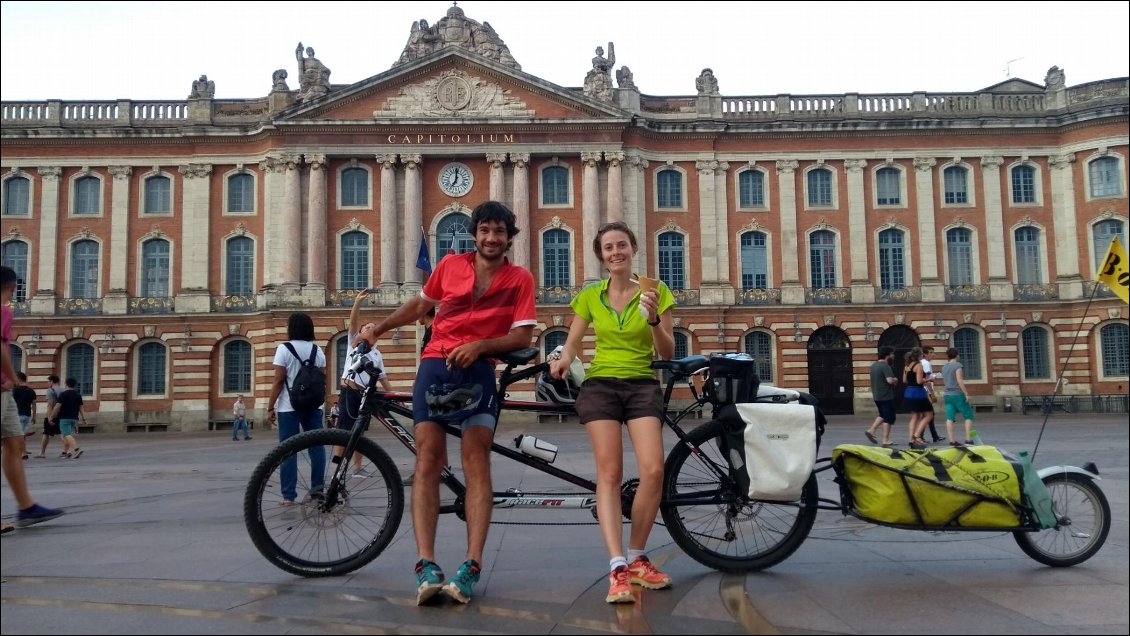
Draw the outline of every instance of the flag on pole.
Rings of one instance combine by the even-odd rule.
[[[421,227],[421,241],[417,260],[416,267],[429,275],[432,273],[432,267],[430,259],[430,255],[428,245],[427,236],[422,226]]]
[[[1107,253],[1095,277],[1097,281],[1104,283],[1119,297],[1125,302],[1130,303],[1130,264],[1127,253],[1116,235],[1112,240]]]

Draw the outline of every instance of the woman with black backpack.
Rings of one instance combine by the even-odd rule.
[[[313,322],[306,313],[292,313],[288,320],[288,341],[278,346],[273,361],[275,373],[268,404],[268,419],[273,423],[277,420],[280,443],[300,432],[322,428],[325,396],[325,376],[326,358],[324,352],[313,342],[315,335]],[[283,463],[280,471],[282,500],[279,505],[291,506],[297,503],[297,461],[292,457]],[[310,450],[311,475],[309,495],[311,499],[321,498],[324,480],[325,462],[325,450],[319,447]]]

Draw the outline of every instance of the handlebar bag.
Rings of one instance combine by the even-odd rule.
[[[1025,464],[1021,459],[992,446],[973,446],[921,452],[849,444],[837,446],[833,452],[833,464],[841,490],[841,500],[846,508],[866,520],[888,525],[918,527],[1017,528],[1027,516],[1023,491]]]
[[[708,361],[708,376],[703,388],[712,404],[719,405],[752,402],[757,398],[759,382],[754,360],[746,354],[729,354],[713,354]]]
[[[739,489],[753,499],[773,501],[795,501],[800,498],[804,485],[813,471],[819,439],[818,433],[823,431],[823,416],[819,409],[810,405],[766,403],[741,403],[720,407],[718,418],[724,426],[723,451],[729,458],[731,477],[737,482]]]

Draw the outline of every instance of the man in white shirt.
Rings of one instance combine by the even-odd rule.
[[[924,386],[927,391],[927,397],[932,409],[936,403],[937,399],[934,389],[934,373],[932,369],[932,365],[929,359],[932,354],[932,347],[928,346],[922,346],[922,352],[921,363],[924,376],[927,380]],[[932,440],[935,444],[943,441],[947,438],[938,435],[935,425],[935,414],[933,410],[926,415],[928,425],[932,436]]]

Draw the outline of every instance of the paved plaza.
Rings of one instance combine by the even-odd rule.
[[[242,522],[242,497],[252,468],[276,442],[272,431],[254,430],[254,440],[233,442],[229,433],[88,435],[81,441],[86,453],[78,460],[57,459],[59,443],[48,450],[49,458],[26,461],[33,495],[44,505],[66,507],[68,514],[54,521],[5,535],[2,540],[2,633],[211,633],[220,634],[321,633],[330,634],[393,633],[638,634],[911,633],[1128,633],[1128,429],[1126,415],[1056,415],[1050,421],[1035,465],[1098,463],[1114,523],[1104,548],[1086,564],[1066,569],[1047,568],[1025,556],[1008,533],[933,533],[883,529],[830,511],[820,511],[812,535],[792,557],[768,571],[739,575],[719,574],[684,555],[660,526],[649,543],[653,560],[674,578],[673,590],[643,592],[635,605],[610,606],[604,603],[606,555],[588,511],[496,511],[496,522],[575,522],[583,525],[492,525],[481,581],[469,607],[445,602],[417,608],[411,569],[416,557],[408,508],[395,540],[376,561],[348,576],[305,580],[272,567],[254,549]],[[528,431],[561,447],[558,466],[592,475],[592,461],[584,431],[573,423],[526,425],[503,422],[500,440]],[[1013,450],[1032,449],[1041,416],[984,415],[977,426],[985,441]],[[463,557],[464,524],[447,515],[440,519],[437,560],[452,574]],[[496,490],[512,486],[531,488],[550,484],[543,475],[501,458],[492,467]],[[820,454],[841,443],[863,443],[867,416],[833,417]],[[386,445],[406,477],[411,471],[411,457],[403,448]],[[5,484],[2,501],[4,519],[11,522],[16,507]],[[835,498],[837,491],[829,471],[821,477],[821,495]],[[892,439],[905,442],[904,426]]]

